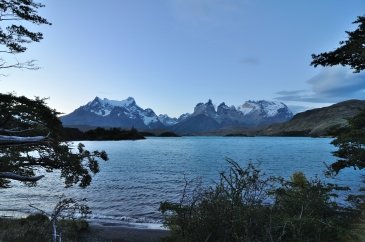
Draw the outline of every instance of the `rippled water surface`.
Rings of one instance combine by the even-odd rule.
[[[34,211],[27,205],[31,203],[46,211],[56,204],[58,195],[64,194],[78,198],[86,198],[93,212],[92,219],[103,221],[119,221],[145,223],[159,223],[162,215],[158,212],[159,202],[166,200],[175,200],[179,199],[184,182],[184,176],[190,179],[201,176],[206,185],[217,179],[219,172],[227,168],[226,158],[230,158],[244,166],[250,159],[269,175],[289,177],[294,171],[302,171],[309,177],[319,176],[323,177],[324,166],[323,162],[330,163],[336,159],[330,154],[335,148],[330,144],[331,139],[322,138],[268,137],[183,137],[179,138],[150,138],[138,141],[109,141],[95,142],[87,141],[83,142],[89,150],[99,149],[107,151],[110,161],[100,163],[101,171],[93,179],[92,185],[85,189],[80,189],[76,187],[65,189],[55,173],[46,173],[46,178],[41,180],[37,187],[28,188],[22,184],[13,183],[13,188],[1,190],[0,203],[0,215],[20,216]],[[360,185],[360,174],[349,169],[343,172],[336,178],[336,182],[351,186],[355,191]]]

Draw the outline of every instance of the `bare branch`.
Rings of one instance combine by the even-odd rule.
[[[41,69],[35,64],[36,60],[32,60],[24,62],[21,62],[17,61],[13,64],[9,64],[7,65],[5,61],[2,59],[0,59],[0,69],[7,69],[14,68],[23,69],[32,70],[36,70]]]
[[[32,204],[29,204],[30,207],[35,209],[41,212],[42,214],[50,217],[51,215],[45,211],[36,207]]]
[[[11,51],[7,51],[4,50],[0,51],[0,53],[14,54],[15,54],[15,53]]]

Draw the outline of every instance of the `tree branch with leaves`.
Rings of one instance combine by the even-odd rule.
[[[336,65],[349,66],[357,73],[365,69],[365,16],[359,16],[356,21],[353,22],[353,24],[358,24],[357,30],[351,31],[346,31],[348,39],[340,42],[340,47],[339,47],[333,51],[321,53],[317,55],[315,54],[312,55],[313,61],[312,59],[311,65],[316,66],[334,66]]]
[[[356,169],[361,169],[365,168],[365,110],[362,110],[358,115],[348,120],[348,127],[339,130],[336,135],[336,139],[331,143],[339,149],[332,154],[339,158],[335,163],[331,164],[330,169],[330,173],[339,173],[343,168],[352,167]],[[355,73],[365,70],[365,16],[359,16],[353,23],[359,26],[353,31],[346,31],[348,36],[348,40],[340,42],[340,47],[333,51],[322,53],[317,55],[313,54],[312,56],[313,60],[311,64],[317,67],[318,65],[325,66],[332,66],[337,65],[348,66],[353,69]]]
[[[341,170],[348,167],[351,167],[355,169],[365,169],[365,111],[362,111],[360,114],[348,120],[349,126],[339,130],[335,138],[332,142],[333,146],[339,147],[337,151],[333,152],[334,155],[339,158],[335,163],[331,164],[330,170],[337,174]]]
[[[83,144],[79,143],[76,149],[71,142],[64,142],[63,135],[63,127],[61,121],[57,118],[58,112],[50,108],[45,104],[45,100],[37,98],[32,100],[22,96],[18,97],[12,94],[0,94],[0,187],[8,187],[11,180],[16,180],[28,183],[33,183],[41,179],[44,175],[37,175],[35,171],[42,170],[49,172],[55,170],[60,170],[61,176],[64,180],[66,187],[78,184],[82,187],[88,186],[92,179],[92,174],[99,172],[99,167],[98,160],[108,160],[107,154],[103,151],[91,151],[86,150]]]
[[[42,8],[46,5],[30,0],[0,0],[0,55],[1,53],[0,62],[0,69],[18,68],[35,70],[39,68],[35,65],[35,60],[30,60],[22,62],[13,57],[18,54],[23,53],[27,50],[27,45],[34,42],[40,42],[43,38],[43,33],[35,31],[29,29],[29,23],[36,25],[52,25],[49,21],[38,14],[38,9]]]

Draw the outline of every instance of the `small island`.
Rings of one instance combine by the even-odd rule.
[[[168,132],[164,132],[158,135],[158,137],[181,137],[181,136],[173,132],[167,131]]]

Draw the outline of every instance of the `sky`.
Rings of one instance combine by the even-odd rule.
[[[38,13],[52,22],[52,26],[28,26],[33,30],[42,31],[45,40],[29,45],[26,53],[15,57],[20,60],[36,59],[40,69],[36,71],[9,69],[0,78],[0,92],[5,93],[11,92],[31,98],[36,97],[48,98],[47,105],[66,114],[97,97],[118,100],[134,97],[138,105],[144,108],[152,108],[157,114],[167,114],[173,117],[192,111],[196,104],[210,99],[217,105],[224,101],[227,105],[239,105],[248,100],[267,100],[284,102],[294,112],[328,105],[350,99],[365,99],[365,73],[354,74],[348,67],[323,68],[310,66],[311,54],[334,50],[346,36],[345,32],[357,28],[352,22],[358,17],[365,14],[365,0],[359,0],[201,0],[80,0],[44,1],[45,5]]]

